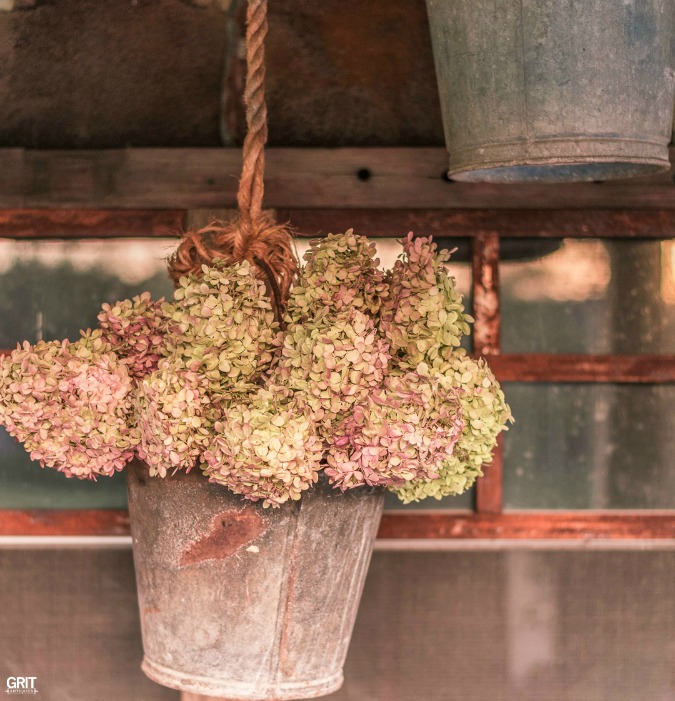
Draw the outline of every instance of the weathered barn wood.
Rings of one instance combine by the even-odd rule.
[[[662,176],[601,184],[511,185],[448,182],[443,176],[447,157],[443,148],[392,148],[290,149],[280,148],[267,151],[265,205],[274,208],[398,208],[427,209],[473,208],[504,209],[675,209],[675,186],[671,172]],[[36,151],[3,148],[0,152],[0,208],[47,208],[51,207],[169,209],[227,208],[235,206],[241,155],[238,149],[130,149],[99,151]]]
[[[675,209],[653,210],[595,209],[539,209],[527,210],[501,209],[368,209],[295,208],[273,210],[277,221],[290,222],[299,237],[315,237],[352,228],[358,233],[375,238],[399,238],[410,230],[421,235],[433,234],[435,238],[472,237],[484,234],[497,234],[503,237],[647,238],[670,238],[675,230]],[[160,237],[171,236],[188,228],[202,226],[214,217],[227,220],[236,216],[236,210],[213,208],[199,209],[91,209],[87,208],[49,209],[0,209],[0,236],[8,238],[57,238]]]

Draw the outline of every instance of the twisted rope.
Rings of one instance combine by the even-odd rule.
[[[202,265],[209,265],[217,259],[230,263],[248,260],[257,274],[266,284],[275,304],[275,310],[279,319],[298,268],[290,230],[287,226],[276,224],[270,215],[263,211],[265,155],[264,148],[267,138],[267,110],[265,100],[265,59],[264,42],[267,32],[267,0],[248,0],[246,40],[247,75],[244,96],[246,111],[247,133],[244,141],[242,170],[237,197],[239,217],[232,222],[225,224],[215,221],[199,231],[185,233],[176,251],[169,259],[169,274],[175,284],[183,276],[191,273],[198,276],[202,274]]]

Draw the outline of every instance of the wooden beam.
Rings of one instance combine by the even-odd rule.
[[[474,319],[473,336],[474,351],[478,354],[490,358],[500,353],[500,306],[499,283],[500,238],[498,234],[481,232],[472,239],[472,266],[473,312]],[[502,509],[503,495],[503,451],[502,442],[498,441],[491,464],[486,470],[483,478],[477,482],[475,503],[476,511],[480,513],[500,513]]]
[[[647,238],[666,239],[675,235],[675,210],[560,210],[392,209],[295,209],[274,210],[278,221],[290,221],[299,237],[314,237],[354,228],[357,233],[376,238],[400,238],[411,230],[421,235],[433,234],[436,238],[465,237],[498,234],[503,237]],[[190,225],[185,209],[94,209],[71,207],[61,208],[24,209],[20,208],[0,209],[0,236],[8,238],[55,238],[160,237],[174,235]],[[201,212],[208,218],[212,213],[227,219],[236,215],[235,209],[203,208],[191,211],[195,214]]]
[[[265,206],[276,208],[401,208],[424,209],[483,208],[498,209],[615,209],[675,209],[675,185],[671,173],[648,178],[603,183],[514,185],[448,182],[444,177],[448,156],[442,148],[379,148],[289,149],[268,149]],[[18,149],[0,149],[0,208],[95,208],[168,209],[225,208],[234,206],[241,162],[240,149],[138,149],[93,151],[34,151]]]
[[[500,356],[490,355],[488,360],[493,371],[501,382],[565,382],[648,383],[675,383],[675,355],[593,355],[571,354],[505,354]]]
[[[378,535],[381,539],[413,539],[426,538],[449,539],[626,539],[675,539],[675,511],[624,511],[600,512],[584,511],[518,512],[495,514],[424,510],[403,512],[385,511]],[[117,536],[130,534],[128,514],[125,510],[0,510],[0,536]]]
[[[69,510],[34,509],[30,510],[0,509],[0,536],[22,536],[26,535],[37,536],[116,536],[130,534],[128,510],[89,509]]]
[[[675,234],[675,209],[650,210],[610,209],[419,209],[296,209],[277,209],[278,221],[290,221],[300,236],[311,236],[354,229],[357,233],[376,238],[402,238],[409,230],[421,235],[432,235],[436,237],[472,237],[480,235],[497,234],[504,238],[516,237],[579,238],[672,238]]]
[[[528,512],[493,514],[469,514],[406,512],[408,513],[385,512],[377,538],[392,539],[438,538],[459,539],[667,539],[675,539],[675,512],[583,512]]]
[[[175,236],[183,232],[187,213],[183,210],[154,210],[44,209],[0,209],[0,237],[19,239],[36,239],[59,238],[67,239],[124,237],[158,237]]]

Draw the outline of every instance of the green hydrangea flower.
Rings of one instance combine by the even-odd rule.
[[[507,423],[512,422],[512,416],[501,389],[485,359],[473,360],[461,351],[435,369],[425,369],[432,376],[436,376],[444,387],[457,389],[464,425],[453,452],[441,464],[437,478],[432,480],[415,480],[393,490],[404,503],[431,497],[438,499],[462,493],[472,486],[478,476],[483,474],[482,467],[491,461],[493,450],[500,432],[507,429]]]
[[[164,304],[163,311],[171,328],[165,339],[165,353],[175,368],[198,374],[206,378],[210,390],[220,394],[241,384],[253,382],[269,370],[276,350],[280,343],[279,327],[266,294],[264,283],[256,279],[247,260],[233,265],[215,264],[211,267],[203,266],[203,278],[192,275],[181,278],[172,303]]]
[[[211,482],[222,484],[235,493],[240,494],[253,501],[263,500],[263,506],[277,506],[289,500],[299,500],[303,491],[317,482],[323,451],[323,443],[316,435],[314,419],[302,399],[287,389],[273,386],[261,389],[246,402],[232,405],[215,424],[215,431],[203,456],[203,470]]]
[[[465,313],[461,293],[456,289],[454,277],[449,276],[444,266],[450,255],[445,251],[438,253],[430,237],[413,239],[411,232],[403,241],[404,253],[396,262],[388,277],[389,294],[382,304],[380,326],[381,331],[389,343],[392,357],[413,367],[422,362],[435,366],[451,358],[453,353],[460,345],[462,336],[470,333],[469,323],[474,320]]]
[[[382,298],[388,290],[384,280],[384,273],[378,269],[379,261],[376,257],[376,246],[367,237],[355,235],[352,229],[343,234],[330,234],[326,238],[310,241],[310,248],[304,255],[306,263],[301,270],[299,280],[293,289],[287,306],[286,323],[312,322],[317,315],[325,312],[337,314],[350,309],[356,309],[366,314],[377,315]]]
[[[338,422],[357,405],[364,402],[371,392],[381,387],[386,375],[389,359],[387,343],[379,337],[373,320],[358,310],[352,309],[333,316],[327,312],[317,317],[313,323],[293,324],[288,327],[283,342],[280,359],[274,374],[274,381],[300,394],[311,410],[319,426],[319,435],[329,436]]]

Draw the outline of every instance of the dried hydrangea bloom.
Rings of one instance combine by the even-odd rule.
[[[103,340],[109,343],[116,354],[127,367],[132,378],[138,380],[155,370],[163,354],[162,347],[166,330],[166,321],[162,313],[163,298],[158,301],[153,301],[148,291],[130,300],[119,301],[112,305],[104,303],[98,317]]]
[[[263,500],[263,506],[277,506],[289,500],[299,500],[303,491],[317,482],[323,450],[323,443],[316,435],[314,422],[303,401],[286,389],[271,385],[249,398],[247,402],[232,405],[215,424],[215,434],[203,456],[203,470],[211,482],[220,484],[252,501]]]
[[[441,383],[437,377],[415,371],[389,376],[382,391],[372,392],[364,405],[359,405],[343,420],[329,443],[326,472],[334,484],[344,490],[366,484],[376,486],[399,486],[415,480],[429,480],[437,478],[440,467],[451,455],[464,424],[456,390]]]
[[[203,278],[192,275],[181,278],[172,303],[165,304],[163,311],[172,330],[166,337],[166,354],[176,368],[196,373],[206,378],[212,391],[222,392],[240,383],[251,382],[268,370],[280,341],[279,328],[263,283],[255,278],[248,261],[228,266],[218,262],[211,267],[203,266]]]
[[[429,497],[440,499],[447,496],[460,494],[473,485],[477,477],[482,475],[482,466],[490,462],[492,458],[492,452],[500,432],[506,429],[506,424],[512,420],[510,409],[506,403],[502,390],[484,359],[474,360],[462,353],[458,353],[450,360],[431,373],[439,375],[444,385],[457,389],[465,424],[453,453],[442,463],[438,478],[431,481],[417,480],[394,490],[402,501],[406,503]]]
[[[0,366],[0,423],[6,427],[9,433],[23,443],[30,456],[44,467],[54,468],[70,477],[95,479],[97,475],[109,476],[120,470],[133,456],[138,439],[137,432],[127,426],[131,409],[132,384],[127,370],[99,337],[95,337],[91,347],[86,341],[71,344],[67,341],[40,342],[33,346],[26,342],[3,360]]]
[[[275,382],[300,393],[310,408],[319,424],[319,433],[323,436],[330,436],[334,426],[356,405],[363,402],[372,391],[380,387],[386,375],[389,359],[387,342],[378,337],[373,320],[358,310],[350,310],[334,316],[329,314],[322,315],[315,319],[313,324],[292,324],[287,328],[279,362],[274,374]]]
[[[148,464],[151,476],[165,477],[169,471],[192,468],[211,437],[211,421],[207,415],[210,408],[207,381],[197,374],[175,367],[169,360],[163,359],[157,370],[139,382],[135,399],[136,421],[140,434],[138,456]]]
[[[388,276],[389,294],[382,304],[380,330],[389,341],[392,356],[412,366],[422,362],[434,366],[450,358],[460,344],[462,336],[469,333],[469,322],[474,320],[464,312],[461,295],[456,288],[454,278],[447,274],[444,264],[450,256],[447,251],[437,252],[431,237],[414,239],[411,232],[403,241],[404,253],[396,262]]]
[[[354,308],[372,316],[378,313],[382,297],[387,291],[383,272],[378,269],[379,261],[376,257],[376,247],[367,237],[355,235],[352,229],[343,234],[331,234],[324,238],[311,241],[309,250],[303,255],[306,263],[301,271],[300,277],[291,294],[287,307],[286,319],[288,323],[311,321],[318,314],[326,310],[333,314]]]

